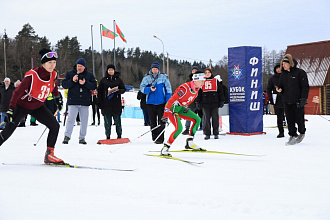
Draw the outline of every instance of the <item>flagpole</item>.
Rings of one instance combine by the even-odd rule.
[[[102,37],[102,24],[100,24],[100,30],[101,44],[101,51],[102,65],[102,70],[103,78],[105,76],[104,73],[104,65],[103,56],[103,52]]]
[[[114,37],[115,35],[114,40],[114,53],[113,51],[114,55],[114,65],[116,68],[116,55],[115,51],[116,53],[115,48],[115,41],[116,33],[115,20],[113,20],[114,30]]]
[[[92,59],[93,71],[94,77],[95,75],[95,69],[94,60],[94,56],[93,41],[93,25],[91,25],[91,32],[92,46]]]

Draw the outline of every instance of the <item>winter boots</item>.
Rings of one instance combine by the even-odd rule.
[[[189,129],[185,129],[182,133],[182,135],[189,135]]]
[[[63,142],[61,143],[65,144],[69,144],[68,143],[70,139],[69,137],[65,136]]]
[[[296,140],[298,144],[299,143],[302,142],[303,138],[304,140],[305,134],[300,134],[297,138]]]
[[[293,145],[297,143],[297,137],[293,136],[290,136],[289,141],[284,144],[288,146],[289,145]]]
[[[284,144],[288,145],[292,145],[300,143],[304,139],[305,135],[306,134],[300,134],[298,137],[290,136],[289,141]]]
[[[84,140],[86,139],[80,139],[79,142],[79,144],[83,144],[86,145],[88,143]]]
[[[62,165],[65,164],[63,160],[58,158],[54,155],[54,148],[49,147],[48,146],[45,154],[44,163],[47,164],[58,164]]]

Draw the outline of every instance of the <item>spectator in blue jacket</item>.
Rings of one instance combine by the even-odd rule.
[[[170,99],[172,92],[171,85],[169,80],[166,74],[160,72],[160,63],[154,62],[151,66],[151,70],[144,77],[141,83],[140,88],[141,92],[147,95],[146,100],[148,107],[151,130],[152,129],[160,124],[160,126],[152,131],[152,140],[157,144],[162,144],[164,141],[164,132],[162,132],[165,128],[165,123],[161,121],[161,119],[164,113],[164,109],[166,102]],[[158,135],[160,137],[157,139]]]
[[[70,140],[73,129],[77,115],[79,112],[81,122],[80,127],[79,144],[87,144],[85,138],[87,131],[89,111],[90,100],[91,94],[91,90],[95,90],[97,87],[97,83],[94,76],[91,72],[87,71],[85,59],[79,58],[76,63],[76,64],[72,70],[66,73],[65,77],[62,82],[62,86],[64,89],[68,89],[67,103],[68,105],[68,113],[69,111],[65,132],[65,136],[62,144],[68,144],[69,140]]]

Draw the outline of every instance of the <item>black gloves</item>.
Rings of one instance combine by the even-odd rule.
[[[14,110],[13,109],[9,109],[6,113],[4,120],[7,124],[8,123],[13,122],[13,112]]]
[[[61,111],[63,107],[63,102],[61,97],[57,98],[55,100],[58,107],[59,111]]]
[[[163,118],[162,116],[161,121],[166,124],[168,122],[168,118],[164,117]]]
[[[220,102],[219,106],[221,109],[224,105],[224,102]]]
[[[201,110],[202,108],[202,104],[198,102],[194,103],[196,104],[196,108],[197,110]]]
[[[297,108],[300,108],[304,107],[305,104],[306,106],[307,102],[306,98],[301,98],[300,102],[298,103],[297,104]]]

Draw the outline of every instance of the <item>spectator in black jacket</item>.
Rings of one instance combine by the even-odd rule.
[[[14,85],[11,83],[10,78],[9,79],[8,77],[4,79],[4,83],[0,85],[0,106],[1,122],[0,129],[3,130],[6,124],[4,121],[5,116],[7,111],[8,111],[10,102],[13,92],[15,89]]]
[[[219,138],[219,115],[218,108],[223,108],[225,99],[224,98],[223,89],[221,83],[214,77],[211,69],[207,67],[204,71],[206,78],[206,80],[203,86],[199,91],[198,97],[195,99],[196,103],[196,109],[203,109],[203,115],[205,116],[204,127],[205,140],[210,139],[211,131],[211,118],[212,120],[212,126],[214,138],[217,139]]]
[[[140,91],[139,91],[137,95],[137,99],[140,100],[140,108],[142,109],[144,118],[144,126],[150,126],[150,121],[149,116],[148,107],[146,103],[146,94],[145,94]]]
[[[278,87],[280,78],[281,72],[280,64],[277,64],[274,68],[274,75],[269,79],[267,87],[267,92],[270,104],[274,106],[275,113],[277,117],[277,125],[279,132],[277,138],[281,138],[284,137],[284,127],[283,127],[285,122],[284,109],[282,101],[282,94],[276,91],[276,87],[277,85]]]
[[[296,67],[297,63],[290,54],[286,54],[281,62],[281,69],[282,71],[279,84],[276,90],[282,94],[282,99],[287,120],[288,127],[290,138],[286,144],[291,145],[299,143],[303,140],[306,131],[304,113],[305,115],[304,107],[307,103],[307,100],[309,91],[309,87],[307,75],[305,71]],[[297,133],[296,122],[298,126],[299,137]]]
[[[107,66],[107,76],[102,78],[98,87],[98,105],[101,110],[101,112],[104,117],[104,123],[106,138],[110,140],[112,120],[113,119],[116,127],[117,139],[121,138],[122,134],[121,115],[122,111],[121,94],[124,94],[126,90],[124,83],[120,77],[120,72],[115,71],[115,66],[111,64]]]

